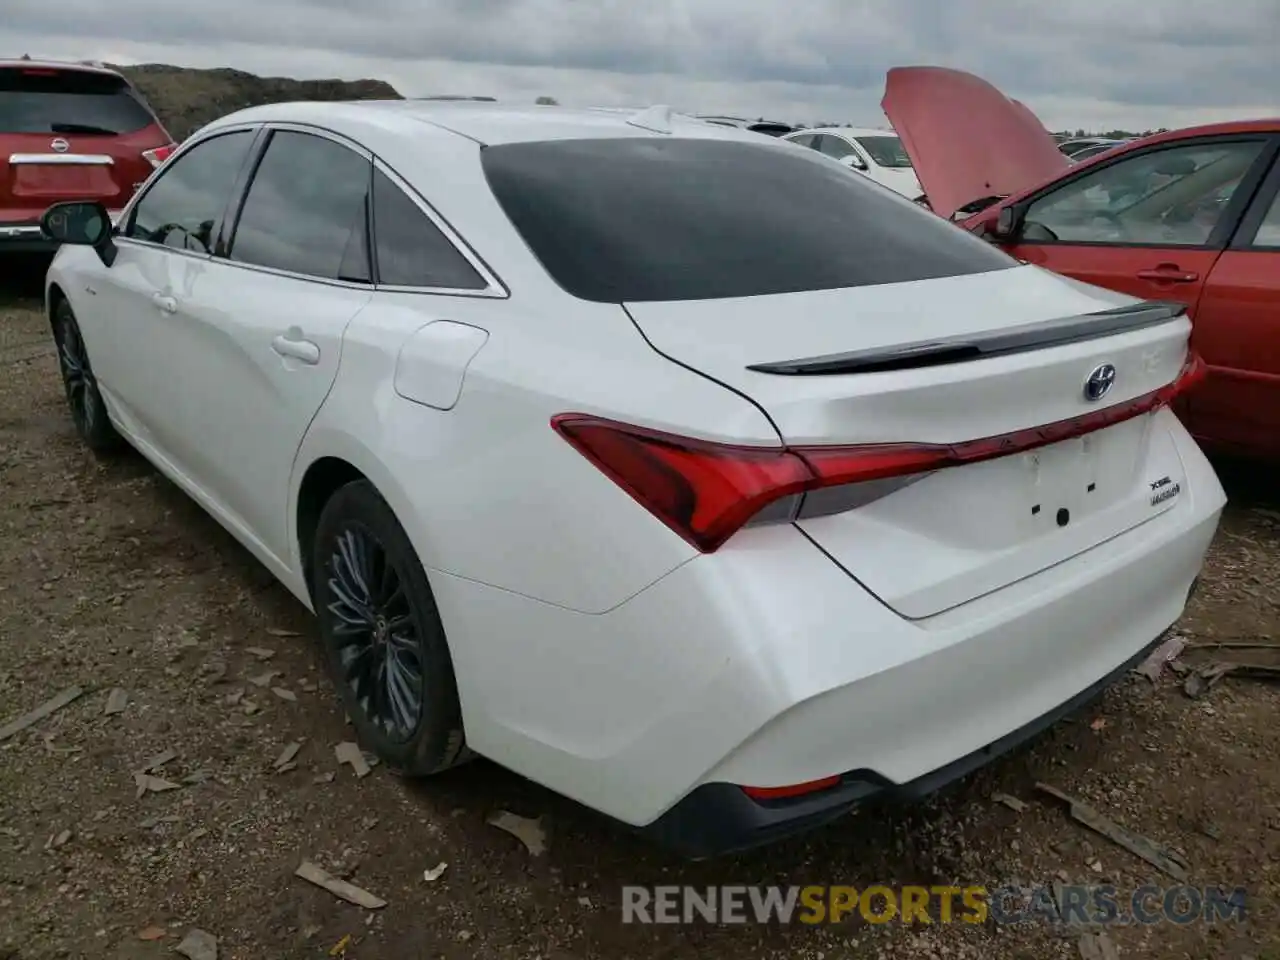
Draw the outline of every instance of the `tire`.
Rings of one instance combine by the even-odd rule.
[[[105,454],[117,451],[124,446],[124,441],[111,422],[95,378],[78,324],[70,304],[65,299],[60,301],[54,311],[53,330],[64,389],[75,428],[83,443],[96,454]]]
[[[369,481],[349,482],[334,493],[321,512],[313,544],[311,590],[327,667],[361,743],[387,764],[410,776],[429,776],[469,759],[451,658],[444,631],[426,575],[410,541],[392,511]]]

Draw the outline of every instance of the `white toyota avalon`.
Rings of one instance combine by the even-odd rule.
[[[75,427],[94,452],[130,444],[210,512],[316,616],[327,665],[364,745],[407,774],[433,774],[477,753],[696,856],[739,849],[830,820],[871,796],[917,797],[1029,737],[1129,668],[1181,614],[1225,502],[1215,474],[1168,405],[1201,375],[1182,306],[1133,300],[1025,265],[818,153],[652,108],[635,115],[463,101],[276,104],[232,114],[192,136],[142,187],[116,224],[94,203],[56,204],[43,228],[63,244],[47,276],[47,308]]]

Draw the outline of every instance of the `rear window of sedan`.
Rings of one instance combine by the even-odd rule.
[[[830,160],[787,144],[753,144],[732,140],[630,137],[501,144],[483,148],[482,162],[490,187],[514,226],[554,280],[579,299],[612,303],[730,298],[897,283],[990,272],[1018,265],[1012,258],[907,199]]]

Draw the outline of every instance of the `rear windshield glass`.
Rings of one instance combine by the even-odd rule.
[[[872,158],[878,166],[891,168],[908,168],[912,166],[910,158],[898,137],[894,136],[867,136],[858,138],[858,142]]]
[[[494,195],[535,255],[561,287],[581,299],[612,303],[727,298],[894,283],[988,272],[1016,266],[1015,260],[921,207],[829,159],[791,145],[707,139],[628,137],[505,144],[483,148],[483,166]]]
[[[151,112],[136,98],[121,77],[84,71],[44,70],[34,68],[0,69],[0,133],[95,134],[124,134],[142,129],[154,122]]]

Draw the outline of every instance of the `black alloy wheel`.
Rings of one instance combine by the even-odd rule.
[[[356,481],[337,490],[322,511],[313,545],[311,589],[328,667],[361,742],[384,761],[412,776],[433,774],[467,759],[460,706],[447,642],[426,575],[408,537],[387,504],[368,481]]]

